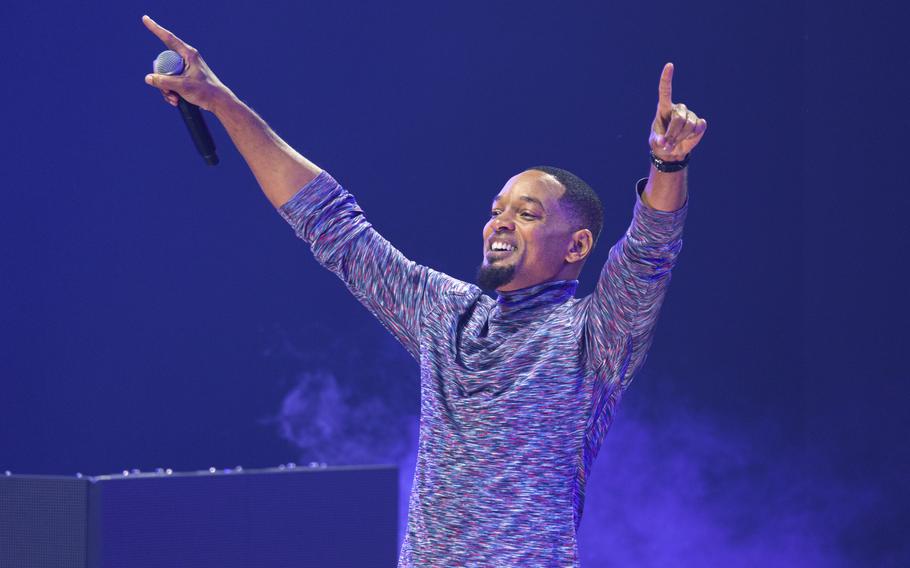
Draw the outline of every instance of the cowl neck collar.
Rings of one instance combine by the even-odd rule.
[[[544,306],[561,304],[573,297],[578,285],[578,280],[560,280],[546,282],[518,290],[498,293],[497,302],[498,311],[504,315],[512,315],[520,312],[525,313],[539,307]]]

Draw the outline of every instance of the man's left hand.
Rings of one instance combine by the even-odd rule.
[[[662,70],[659,86],[659,96],[657,109],[649,139],[650,148],[659,159],[666,161],[680,161],[695,148],[701,140],[707,128],[707,123],[705,119],[699,117],[684,104],[672,102],[672,82],[674,67],[672,63],[667,63]]]

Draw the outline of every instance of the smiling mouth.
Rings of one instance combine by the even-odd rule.
[[[511,255],[515,252],[515,249],[511,250],[498,250],[488,249],[486,252],[486,258],[490,260],[497,260],[505,258]]]

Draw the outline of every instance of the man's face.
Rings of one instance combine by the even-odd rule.
[[[492,202],[491,215],[483,230],[483,261],[478,271],[478,279],[481,287],[503,291],[517,290],[551,280],[562,279],[567,268],[567,259],[573,236],[571,221],[558,202],[566,189],[551,175],[535,170],[528,170],[511,178]]]

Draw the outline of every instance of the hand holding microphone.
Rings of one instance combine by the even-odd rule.
[[[214,112],[219,102],[231,96],[231,92],[208,67],[196,49],[183,42],[172,33],[160,26],[147,16],[142,17],[143,22],[170,50],[162,53],[155,61],[155,73],[147,75],[145,79],[146,83],[160,89],[166,101],[179,108],[196,146],[208,164],[215,165],[218,161],[213,141],[199,109],[199,107]]]

